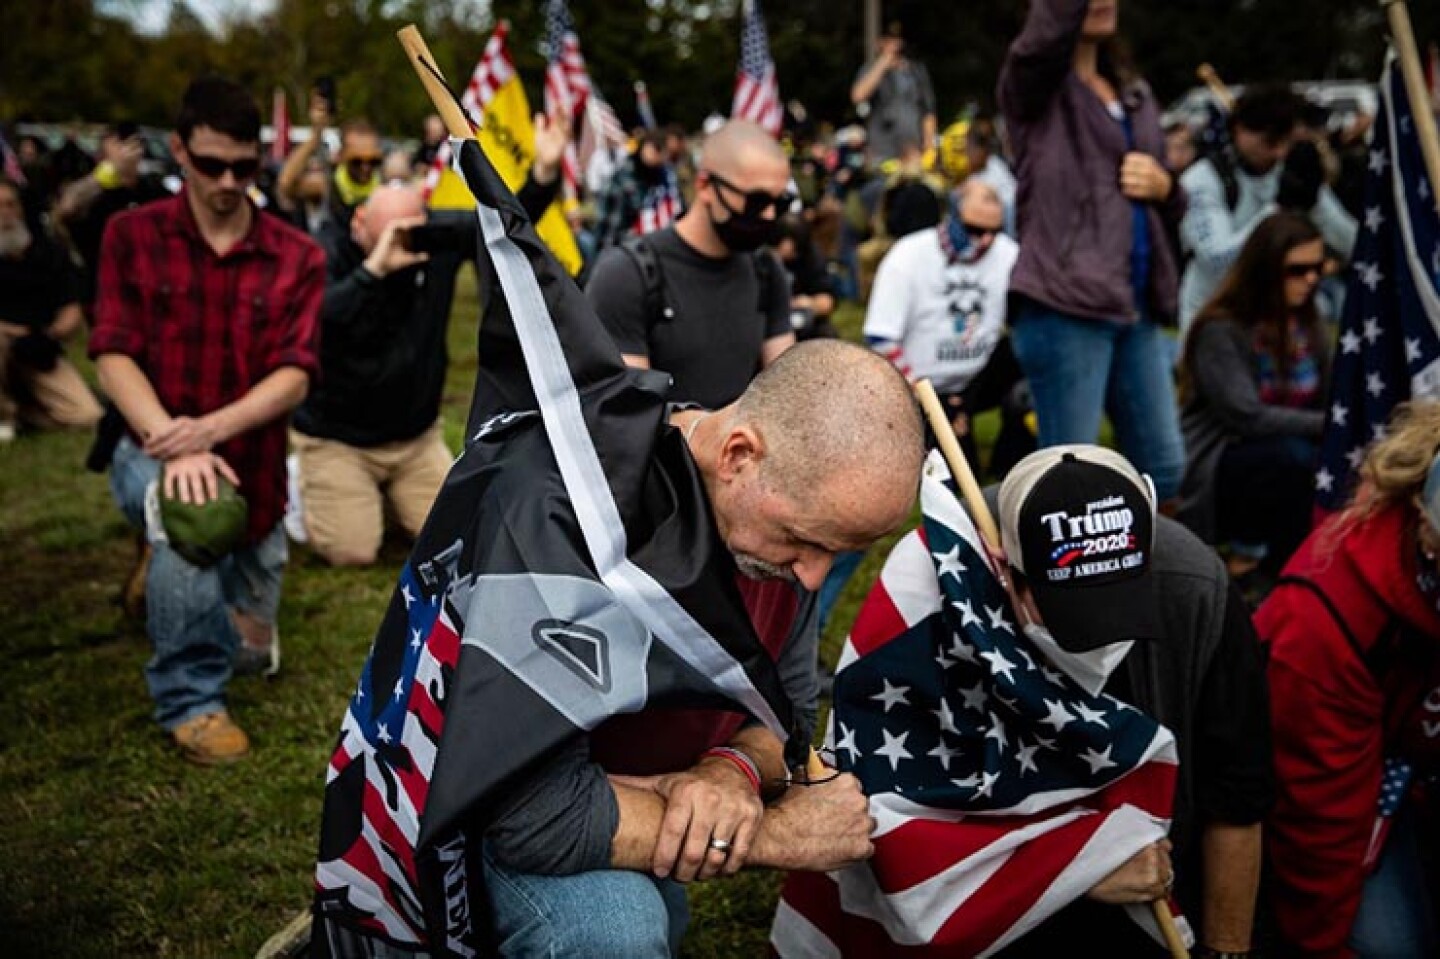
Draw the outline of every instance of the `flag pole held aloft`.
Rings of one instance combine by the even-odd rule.
[[[1424,78],[1418,50],[1407,6],[1406,0],[1380,0],[1382,6],[1386,8],[1392,39],[1400,64],[1404,81],[1429,179],[1434,189],[1432,199],[1440,213],[1440,139]]]
[[[462,139],[475,137],[473,128],[446,85],[443,76],[426,43],[416,27],[412,24],[397,31],[397,37],[438,113],[451,136]]]

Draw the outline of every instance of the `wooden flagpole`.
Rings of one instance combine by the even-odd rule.
[[[976,479],[956,440],[952,426],[931,383],[925,378],[914,384],[914,391],[924,411],[951,472],[954,477],[983,541],[1002,571],[1002,586],[1007,575],[1003,572],[1003,550],[995,522]],[[1149,903],[1173,959],[1188,959],[1189,954],[1177,927],[1167,899],[1162,897]]]
[[[1196,77],[1210,90],[1226,113],[1232,112],[1234,107],[1234,98],[1212,65],[1207,62],[1199,65],[1196,69]]]
[[[1440,212],[1440,137],[1425,80],[1406,0],[1380,0],[1382,6],[1386,8],[1392,39],[1399,61],[1431,187],[1432,201]]]
[[[408,25],[397,32],[397,36],[420,80],[451,136],[463,139],[474,137],[474,133],[468,120],[446,85],[442,74],[422,36],[414,25]]]

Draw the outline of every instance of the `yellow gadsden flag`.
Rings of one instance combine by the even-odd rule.
[[[463,106],[481,125],[476,138],[507,186],[517,192],[524,182],[534,158],[534,127],[527,97],[506,47],[507,24],[503,22],[497,26],[461,99]],[[580,271],[583,260],[558,198],[545,212],[536,225],[537,233],[572,277]],[[475,209],[476,202],[461,177],[448,167],[449,149],[442,150],[445,162],[439,166],[440,175],[430,192],[429,205],[435,209]]]

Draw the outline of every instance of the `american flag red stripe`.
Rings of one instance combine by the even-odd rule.
[[[547,113],[570,117],[574,129],[580,128],[591,89],[591,83],[580,46],[565,0],[550,0],[547,9],[548,61],[545,79],[544,100]],[[573,198],[578,196],[582,169],[573,139],[562,157],[562,172],[566,196]]]
[[[1019,938],[1167,832],[1179,765],[1170,731],[1113,698],[1088,694],[1049,665],[1009,621],[1003,591],[990,573],[976,528],[943,481],[949,474],[933,456],[921,489],[925,522],[893,549],[842,651],[828,742],[841,766],[862,778],[876,819],[875,854],[868,862],[826,876],[795,873],[787,878],[771,944],[782,957],[910,956],[969,957],[988,955]],[[1044,726],[1051,705],[1089,718]],[[978,665],[995,657],[1005,668]],[[1154,923],[1131,912],[1152,933]]]
[[[767,33],[758,0],[745,0],[743,11],[740,64],[737,73],[731,116],[756,123],[777,137],[782,128],[783,112],[774,63],[770,54]]]

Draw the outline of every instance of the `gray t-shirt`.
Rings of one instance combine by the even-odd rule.
[[[923,150],[931,145],[922,141],[924,116],[936,114],[935,98],[928,72],[922,64],[907,59],[887,72],[869,99],[869,114],[867,120],[867,140],[870,156],[877,162],[899,156],[902,148],[908,140]],[[868,64],[857,76],[857,80],[870,68]]]
[[[668,318],[648,301],[639,264],[623,247],[611,247],[602,255],[586,288],[586,296],[623,353],[647,356],[652,368],[665,371],[675,379],[670,399],[717,409],[737,399],[761,367],[762,345],[767,339],[790,332],[789,280],[780,261],[769,251],[715,258],[703,255],[685,243],[671,227],[642,238],[654,251],[662,279],[660,303],[674,312]],[[756,257],[770,260],[763,298]]]

